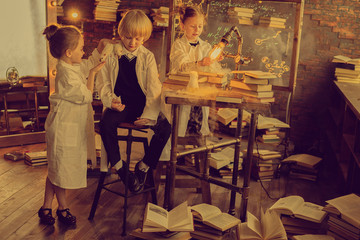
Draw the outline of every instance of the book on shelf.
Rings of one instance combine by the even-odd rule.
[[[201,204],[195,205],[191,207],[191,210],[195,221],[201,222],[206,225],[221,231],[225,231],[239,224],[241,220],[227,213],[222,212],[219,208],[213,205],[212,205],[204,203]]]
[[[239,225],[239,234],[238,239],[245,240],[257,240],[255,239],[264,240],[288,240],[283,224],[280,220],[279,215],[274,212],[266,210],[265,214],[261,208],[261,215],[259,220],[254,215],[247,211],[247,222],[244,222]]]
[[[301,235],[295,235],[290,238],[292,240],[335,240],[335,238],[329,235],[323,234],[305,234]]]
[[[311,169],[317,168],[316,167],[322,160],[322,158],[308,154],[294,154],[282,160],[282,163],[293,163],[300,166]]]
[[[342,219],[352,225],[359,229],[360,229],[360,197],[353,193],[346,195],[329,200],[325,202],[332,207],[336,208],[339,211],[341,219]]]
[[[231,79],[230,85],[231,87],[236,88],[253,91],[262,92],[272,91],[272,85],[270,84],[253,84],[245,83],[239,80],[235,79],[233,79],[232,81]]]
[[[301,196],[296,195],[286,196],[288,197],[281,198],[276,202],[269,208],[271,211],[275,211],[281,214],[292,216],[314,222],[320,223],[324,220],[327,215],[322,206],[309,202],[305,202]]]
[[[349,64],[360,65],[360,58],[353,58],[355,59],[346,56],[340,55],[336,55],[335,57],[334,55],[332,62],[337,63],[345,63]]]
[[[130,236],[131,236],[142,239],[151,240],[186,240],[191,239],[191,237],[190,232],[173,232],[164,234],[162,231],[161,233],[155,232],[142,232],[140,228],[139,228],[130,232]]]
[[[168,211],[163,208],[152,203],[148,202],[145,210],[143,224],[142,228],[142,232],[155,232],[178,231],[194,231],[193,220],[192,215],[189,207],[186,201],[169,211]]]

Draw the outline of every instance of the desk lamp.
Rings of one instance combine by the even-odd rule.
[[[242,46],[242,37],[237,27],[235,26],[234,26],[223,36],[218,44],[214,45],[213,49],[210,51],[209,56],[212,60],[217,60],[222,55],[229,58],[233,58],[235,63],[235,70],[240,70],[240,65],[245,65],[249,64],[252,60],[253,59],[249,57],[245,57],[241,56]],[[231,37],[234,32],[236,33],[238,44],[237,53],[235,54],[231,54],[224,51],[223,51],[225,47],[229,44]]]

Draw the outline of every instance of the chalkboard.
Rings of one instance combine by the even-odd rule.
[[[200,4],[207,17],[207,23],[201,38],[213,45],[219,43],[223,35],[233,26],[237,27],[242,37],[242,57],[252,57],[252,61],[247,65],[240,65],[240,70],[261,70],[274,73],[278,77],[272,81],[272,85],[283,86],[289,86],[289,75],[294,34],[294,26],[296,11],[296,3],[291,3],[262,1],[246,1],[236,2],[229,0],[219,0],[217,1],[204,1],[200,2],[192,1],[182,1],[183,5]],[[253,9],[253,25],[234,24],[228,14],[228,9],[232,7],[240,7]],[[260,17],[273,17],[286,19],[285,28],[278,28],[263,26],[259,24]],[[231,54],[236,54],[238,45],[237,37],[233,33],[231,40],[224,50]],[[235,64],[233,59],[226,58],[221,62],[223,67],[235,70]]]

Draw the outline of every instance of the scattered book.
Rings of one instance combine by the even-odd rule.
[[[217,112],[216,118],[217,116],[217,121],[221,122],[222,124],[227,125],[232,121],[237,118],[238,114],[238,110],[233,108],[220,108]]]
[[[322,158],[315,156],[307,154],[294,154],[282,160],[282,163],[294,163],[297,165],[308,168],[312,169],[314,168],[321,162]]]
[[[233,80],[231,80],[230,86],[234,88],[236,88],[253,91],[262,92],[272,91],[272,85],[270,84],[253,84],[245,83],[239,80],[235,79]]]
[[[288,196],[287,197],[281,198],[273,205],[268,209],[279,213],[292,216],[314,222],[321,223],[327,215],[322,206],[309,202],[305,202],[301,196],[296,195]]]
[[[264,240],[286,240],[288,239],[283,225],[279,217],[275,212],[267,211],[264,214],[261,209],[261,216],[259,221],[254,215],[247,211],[247,222],[241,223],[239,229],[240,227],[238,239],[245,240],[257,240],[255,239]]]
[[[194,220],[202,223],[213,228],[218,230],[223,231],[227,230],[239,224],[241,220],[227,213],[223,213],[219,208],[213,205],[212,205],[204,203],[201,204],[195,205],[191,207],[191,210],[193,214]]]
[[[340,213],[341,219],[342,219],[352,225],[359,229],[360,229],[360,197],[353,193],[347,195],[336,198],[329,200],[326,201],[329,205],[337,209]]]
[[[46,165],[48,164],[47,157],[47,151],[40,151],[38,152],[26,152],[25,154],[25,158],[24,163],[30,166],[39,166]]]
[[[12,151],[14,152],[5,153],[4,155],[4,159],[6,159],[14,161],[24,160],[25,159],[25,155],[24,152],[20,151]]]
[[[148,202],[145,210],[144,219],[142,228],[142,232],[155,232],[178,231],[194,231],[193,220],[192,215],[189,207],[186,201],[179,205],[170,211],[168,211],[163,208],[152,203]]]
[[[270,117],[266,117],[260,114],[259,113],[258,118],[257,129],[262,129],[275,128],[273,127],[280,128],[290,128],[290,125],[276,118]]]
[[[140,228],[138,228],[129,233],[131,234],[130,235],[137,238],[149,240],[186,240],[191,239],[190,232],[175,232],[167,233],[166,235],[161,232],[162,233],[154,232],[142,232]]]
[[[292,236],[291,240],[335,240],[335,238],[329,235],[319,234],[306,234],[302,235],[298,235]]]

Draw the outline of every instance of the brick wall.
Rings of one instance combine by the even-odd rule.
[[[360,4],[358,0],[306,0],[305,4],[304,19],[302,34],[297,82],[293,104],[291,137],[300,151],[309,148],[319,140],[319,128],[316,121],[322,116],[322,112],[326,109],[329,103],[329,88],[334,78],[334,66],[331,62],[333,56],[341,54],[350,57],[356,58],[360,57],[360,18]]]

